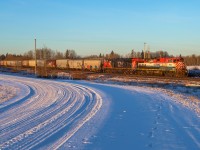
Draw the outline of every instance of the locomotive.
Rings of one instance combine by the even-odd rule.
[[[104,60],[103,68],[104,72],[113,73],[123,73],[128,74],[147,75],[156,75],[174,77],[172,76],[181,77],[187,76],[187,71],[186,66],[182,57],[173,57],[171,58],[167,58],[147,59],[138,58],[122,59],[118,59],[108,60]]]

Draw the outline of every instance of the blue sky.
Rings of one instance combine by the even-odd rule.
[[[67,49],[74,49],[79,54],[83,56],[84,55],[104,53],[108,53],[112,50],[120,54],[128,54],[133,48],[137,51],[142,51],[144,42],[146,42],[149,46],[151,51],[163,50],[167,51],[171,54],[177,55],[200,54],[200,0],[184,0],[180,1],[176,0],[169,0],[165,1],[161,0],[125,0],[121,1],[111,0],[0,0],[0,53],[23,53],[34,48],[34,38],[37,38],[37,47],[41,48],[45,46],[55,50],[64,51]]]

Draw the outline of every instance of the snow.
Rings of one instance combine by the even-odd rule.
[[[16,89],[11,86],[5,85],[1,83],[0,84],[0,103],[4,102],[10,99],[16,95],[17,89]]]
[[[187,69],[190,70],[196,69],[200,70],[200,66],[187,66]]]
[[[100,82],[102,83],[89,82],[87,81],[57,80],[37,79],[0,74],[0,86],[2,95],[7,98],[0,101],[0,149],[90,149],[157,149],[200,149],[200,93],[198,88],[188,88],[179,83],[176,87],[175,83],[162,86],[165,84],[154,84],[135,82],[131,80],[126,81],[118,78],[114,80],[105,80],[103,76],[95,82]]]
[[[187,66],[188,74],[189,76],[194,77],[200,77],[200,66]]]
[[[63,145],[69,139],[89,120],[90,120],[102,106],[102,100],[100,95],[93,90],[82,86],[73,84],[65,83],[61,83],[45,80],[39,80],[28,78],[14,77],[5,75],[1,75],[0,80],[12,83],[14,85],[23,85],[22,89],[24,96],[19,99],[15,99],[9,100],[9,104],[2,102],[0,110],[1,113],[0,118],[0,130],[2,131],[0,135],[1,142],[0,147],[4,149],[11,149],[9,148],[21,149],[42,148],[49,149],[51,148],[56,149]],[[30,86],[29,87],[28,91],[25,91],[27,86],[26,85]],[[53,136],[57,135],[61,138],[58,139]],[[48,145],[48,140],[52,141],[50,145]],[[22,95],[20,92],[18,96]]]
[[[199,149],[199,144],[198,140],[200,136],[200,131],[199,118],[196,113],[185,107],[181,104],[177,104],[174,100],[179,101],[179,99],[174,99],[162,92],[154,89],[150,89],[142,87],[122,85],[112,85],[102,84],[102,88],[112,95],[113,103],[113,109],[111,115],[107,121],[106,125],[95,135],[96,137],[91,140],[93,144],[88,145],[87,149],[106,149],[147,149],[151,148],[156,149]],[[99,86],[99,84],[91,83],[93,87]],[[191,134],[194,137],[191,141]],[[89,85],[86,82],[85,85]]]

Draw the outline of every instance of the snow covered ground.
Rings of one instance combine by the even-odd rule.
[[[189,70],[198,69],[200,70],[200,66],[187,66],[188,71]]]
[[[15,86],[20,85],[20,90],[14,98],[1,103],[0,108],[0,149],[56,149],[62,147],[80,128],[98,112],[102,105],[102,99],[100,95],[92,89],[78,85],[66,83],[43,80],[5,75],[1,75],[0,78],[1,82],[9,82]],[[80,148],[82,146],[80,144],[76,144],[76,148]],[[89,128],[87,129],[89,133]],[[82,143],[81,141],[78,143]]]
[[[10,99],[15,96],[18,89],[17,89],[10,85],[4,85],[7,83],[4,82],[3,84],[0,80],[0,103],[4,102]]]
[[[193,77],[200,77],[200,66],[187,66],[188,74],[188,76]]]
[[[192,90],[195,93],[182,93],[183,89],[175,88],[165,89],[165,88],[136,85],[116,84],[97,83],[85,81],[50,80],[21,77],[0,74],[0,84],[3,89],[8,89],[8,86],[13,85],[13,89],[10,90],[12,96],[6,100],[0,102],[0,149],[92,149],[135,149],[139,150],[148,149],[154,149],[158,150],[163,149],[194,149],[200,149],[200,101],[198,95],[198,91]],[[9,95],[6,91],[3,95]]]

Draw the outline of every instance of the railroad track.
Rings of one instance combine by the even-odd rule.
[[[131,75],[115,74],[101,74],[103,75],[107,75],[115,77],[121,77],[125,78],[124,77],[128,78],[137,79],[155,79],[164,80],[179,81],[200,81],[200,78],[196,77],[197,78],[193,77],[173,77],[157,76],[150,76],[144,75],[146,76],[138,75]]]
[[[157,84],[155,83],[164,84],[168,84],[172,83],[173,84],[177,84],[185,86],[190,85],[195,85],[199,87],[200,83],[200,78],[185,77],[183,78],[171,77],[153,76],[149,76],[131,75],[114,74],[110,74],[106,73],[107,74],[93,74],[93,77],[92,77],[94,80],[99,78],[97,77],[100,76],[101,80],[105,80],[126,82],[133,82],[142,83]],[[91,81],[90,77],[91,76],[88,77]]]
[[[131,79],[155,79],[164,80],[162,81],[167,80],[174,81],[174,82],[178,81],[182,81],[195,82],[195,81],[200,82],[200,78],[198,77],[174,77],[158,76],[142,75],[135,75],[127,74],[111,73],[101,73],[97,72],[83,71],[78,70],[74,71],[64,70],[53,70],[57,72],[60,71],[62,71],[67,72],[74,75],[76,77],[73,79],[87,79],[87,76],[92,75],[103,75],[111,77],[123,77],[123,78],[125,77]],[[80,75],[82,76],[79,76]]]

